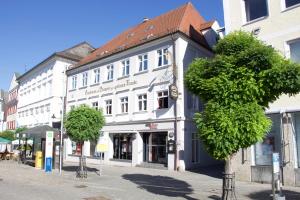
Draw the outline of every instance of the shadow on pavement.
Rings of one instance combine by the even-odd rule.
[[[72,172],[76,172],[78,170],[79,166],[63,166],[62,169],[63,171]],[[90,167],[86,167],[88,172],[93,172],[98,173],[99,169]]]
[[[221,179],[223,175],[222,175],[224,170],[224,166],[222,163],[221,165],[217,165],[204,167],[199,167],[194,169],[188,170],[186,171],[188,171],[200,174],[206,175],[210,177]]]
[[[221,200],[221,197],[220,197],[216,195],[212,195],[208,197],[209,199],[214,200]]]
[[[188,200],[195,200],[197,199],[188,196],[188,195],[193,193],[193,189],[192,189],[191,185],[190,185],[184,181],[165,176],[156,176],[141,174],[126,174],[122,176],[125,180],[128,180],[138,185],[138,187],[154,194],[157,194],[170,197],[182,197]]]
[[[263,191],[255,192],[251,193],[248,195],[247,196],[252,199],[255,200],[267,200],[271,199],[271,196],[270,196],[272,192],[271,190],[265,190]],[[285,199],[290,200],[299,200],[300,198],[300,193],[298,192],[287,190],[283,190],[283,194],[285,197]]]

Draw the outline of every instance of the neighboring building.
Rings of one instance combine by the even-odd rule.
[[[280,154],[283,179],[284,184],[300,186],[300,95],[290,97],[287,95],[282,95],[278,100],[271,104],[266,112],[273,122],[272,130],[267,135],[263,142],[257,144],[246,150],[246,149],[237,154],[235,165],[238,179],[260,182],[271,182],[272,167],[271,156],[272,152],[279,152]],[[241,29],[252,33],[262,40],[276,48],[282,55],[296,62],[300,62],[300,0],[280,0],[276,1],[266,0],[223,0],[225,21],[225,27],[226,33]]]
[[[64,73],[67,68],[74,64],[94,50],[92,46],[85,42],[60,52],[55,53],[50,56],[16,79],[19,83],[18,100],[18,127],[25,126],[29,128],[41,125],[55,126],[56,128],[60,128],[61,112],[62,112],[63,98],[65,94],[65,88],[66,82]]]
[[[6,130],[6,114],[5,109],[6,111],[7,94],[3,89],[0,89],[0,132],[1,132],[5,130]]]
[[[195,9],[190,2],[180,7],[167,13],[152,19],[145,19],[139,24],[125,31],[83,59],[74,67],[67,71],[68,82],[67,97],[67,112],[76,106],[84,104],[103,110],[106,119],[106,123],[102,130],[98,143],[107,146],[108,150],[104,155],[105,163],[132,166],[140,165],[159,166],[165,165],[171,170],[183,170],[202,165],[211,165],[217,163],[203,149],[200,141],[196,136],[197,131],[192,119],[195,112],[203,108],[199,99],[187,92],[183,82],[184,72],[195,57],[213,57],[211,48],[216,42],[219,37],[217,31],[219,25],[216,21],[206,22]],[[66,140],[66,160],[76,159],[69,154],[75,154],[80,151],[76,143]],[[95,143],[85,142],[83,151],[86,156],[95,156]],[[177,139],[177,154],[168,153],[167,148],[168,141]],[[169,88],[170,84],[176,84],[179,96],[177,102],[171,98]]]
[[[14,73],[13,77],[12,78],[8,93],[8,99],[6,113],[6,129],[9,130],[15,130],[17,126],[17,113],[18,95],[18,84],[16,80],[20,76],[18,73]]]

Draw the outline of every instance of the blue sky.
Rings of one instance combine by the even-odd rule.
[[[130,27],[140,23],[143,17],[147,17],[152,18],[182,5],[188,1],[182,0],[115,0],[104,1],[100,0],[25,0],[0,0],[0,88],[8,90],[11,78],[14,72],[24,73],[26,68],[28,70],[46,58],[54,52],[63,50],[81,42],[86,41],[97,48],[118,34]],[[223,27],[223,17],[222,0],[195,0],[191,1],[196,8],[206,20],[217,19]]]

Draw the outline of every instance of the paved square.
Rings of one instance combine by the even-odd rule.
[[[190,172],[173,172],[165,170],[131,167],[103,166],[103,175],[99,176],[99,165],[89,165],[88,179],[82,179],[75,178],[75,171],[77,167],[78,163],[65,163],[63,174],[61,177],[57,170],[47,174],[43,171],[29,166],[10,161],[0,161],[0,199],[19,200],[62,200],[66,199],[79,200],[145,200],[186,199],[190,200],[201,199],[211,199],[213,200],[220,199],[222,182],[221,179],[201,174]],[[270,185],[266,184],[261,184],[241,182],[236,182],[238,199],[255,199],[264,200],[269,199],[270,189]],[[288,200],[293,200],[300,199],[300,188],[292,187],[285,187],[285,193]]]

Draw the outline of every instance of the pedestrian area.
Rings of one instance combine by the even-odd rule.
[[[51,173],[47,173],[27,165],[19,164],[13,161],[0,161],[0,199],[19,200],[61,200],[65,199],[80,200],[141,200],[188,199],[188,200],[205,199],[210,199],[215,200],[220,199],[222,180],[214,175],[208,175],[191,172],[173,172],[165,170],[131,167],[104,166],[102,169],[102,175],[99,175],[99,165],[88,165],[88,178],[83,180],[76,178],[76,173],[77,163],[66,163],[61,176],[56,170]],[[254,199],[265,200],[269,199],[270,189],[270,185],[253,183],[236,182],[238,199]],[[285,187],[285,194],[288,200],[293,200],[300,199],[300,188],[294,187]]]

